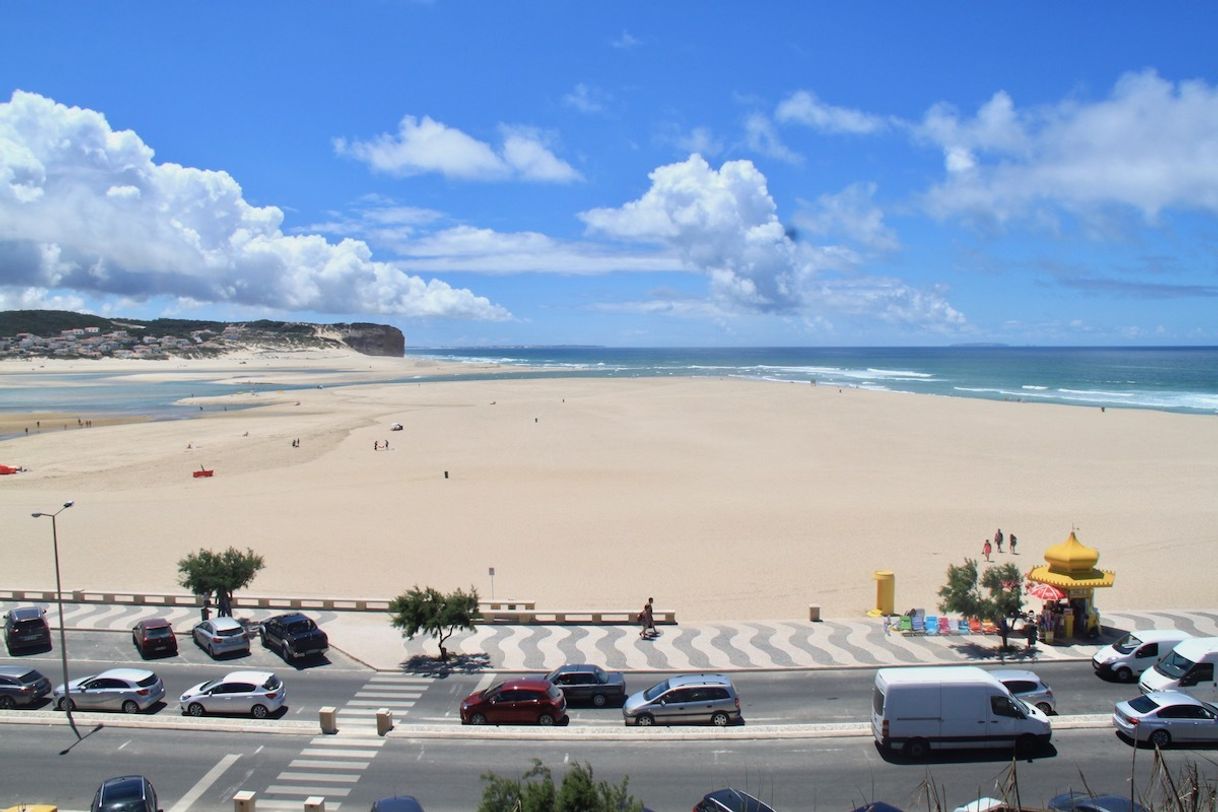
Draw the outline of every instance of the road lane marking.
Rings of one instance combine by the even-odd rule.
[[[371,761],[335,761],[300,759],[295,759],[288,764],[289,768],[304,769],[353,769],[364,770],[370,765]]]
[[[187,812],[195,801],[226,771],[229,766],[239,758],[241,754],[228,754],[222,758],[176,803],[167,812]]]
[[[320,783],[332,782],[345,783],[354,783],[358,781],[360,776],[356,775],[336,774],[309,772],[288,772],[286,771],[279,774],[276,780],[285,781],[302,781]]]
[[[319,796],[327,797],[334,796],[344,797],[350,794],[350,788],[340,788],[329,786],[306,786],[272,785],[267,790],[267,794],[286,795]],[[258,799],[257,804],[261,806],[263,802]]]
[[[363,758],[370,759],[375,758],[379,751],[375,750],[345,750],[321,748],[307,748],[301,752],[301,756],[319,756],[340,757]]]

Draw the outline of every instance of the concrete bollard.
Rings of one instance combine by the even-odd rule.
[[[322,796],[309,796],[304,803],[304,808],[305,812],[325,812],[325,798]]]
[[[384,737],[394,726],[392,714],[390,710],[386,708],[379,708],[376,713],[376,723],[377,735]]]
[[[255,792],[242,790],[235,793],[233,797],[233,806],[234,812],[255,812],[256,808]]]
[[[809,605],[809,621],[814,622],[820,622],[821,618],[820,605]]]
[[[319,716],[321,731],[324,734],[334,735],[338,733],[338,712],[336,708],[331,706],[324,706],[319,711]]]

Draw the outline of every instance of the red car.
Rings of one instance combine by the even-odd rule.
[[[550,725],[568,723],[564,693],[557,687],[542,679],[515,679],[508,680],[466,697],[461,703],[460,712],[462,724],[509,724],[516,723]]]
[[[155,653],[162,653],[168,655],[176,655],[178,651],[178,644],[171,624],[167,619],[158,617],[139,621],[132,629],[132,641],[143,658]]]

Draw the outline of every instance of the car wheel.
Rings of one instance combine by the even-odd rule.
[[[485,715],[476,711],[470,717],[470,724],[477,725],[484,725],[487,723],[487,719]]]
[[[1122,667],[1115,672],[1116,679],[1121,682],[1128,683],[1133,681],[1133,674],[1130,668]]]
[[[187,712],[190,716],[197,717],[201,717],[205,715],[206,711],[203,705],[197,702],[193,702],[188,705]]]
[[[599,708],[603,708],[607,703],[607,699],[604,694],[597,693],[592,698],[592,706]]]
[[[916,738],[908,741],[904,744],[903,751],[905,756],[911,760],[923,760],[929,755],[929,746],[925,739]]]
[[[537,724],[544,726],[553,726],[555,723],[554,717],[548,714],[543,714],[538,717]]]
[[[1163,729],[1159,729],[1152,732],[1149,738],[1149,742],[1156,748],[1163,749],[1169,746],[1171,742],[1171,737],[1169,732]]]
[[[711,723],[716,726],[723,727],[729,723],[729,717],[725,712],[719,711],[721,712],[715,712],[711,717]]]
[[[264,705],[256,704],[251,709],[251,715],[257,719],[266,719],[269,713],[268,710]]]
[[[0,698],[0,710],[10,710],[15,707],[16,703],[13,697],[6,695],[2,695]]]
[[[639,726],[653,726],[655,721],[653,717],[649,714],[641,714],[636,719],[636,724]]]
[[[65,711],[71,711],[76,709],[76,703],[71,698],[61,698],[57,703],[57,709]]]
[[[139,713],[139,705],[133,700],[127,700],[122,703],[121,709],[124,713],[131,714]]]
[[[1038,709],[1046,715],[1054,715],[1053,709],[1049,703],[1045,702],[1041,702],[1036,705]]]
[[[1037,739],[1034,735],[1028,734],[1024,734],[1017,737],[1015,744],[1015,750],[1017,754],[1026,756],[1034,753],[1037,749],[1039,744]]]

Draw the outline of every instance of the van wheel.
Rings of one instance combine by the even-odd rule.
[[[906,742],[903,747],[903,752],[906,757],[912,760],[923,760],[929,755],[929,745],[924,739],[916,738]]]
[[[1028,734],[1018,736],[1015,742],[1015,752],[1021,755],[1029,755],[1035,752],[1038,746],[1038,740],[1034,735]]]
[[[636,722],[637,726],[650,726],[654,725],[654,718],[649,714],[642,714],[637,717]]]
[[[1149,738],[1149,742],[1156,748],[1163,749],[1169,746],[1171,742],[1171,737],[1169,732],[1162,729],[1153,731]]]
[[[1130,668],[1125,667],[1121,667],[1114,673],[1118,681],[1126,683],[1133,681],[1133,674]]]
[[[727,726],[729,719],[728,715],[721,711],[713,714],[711,718],[711,723],[716,726],[722,727]]]

